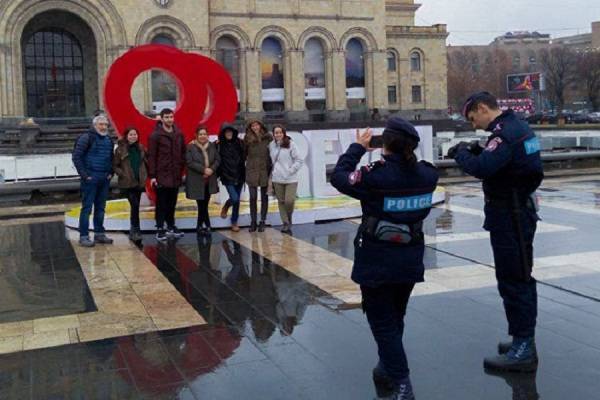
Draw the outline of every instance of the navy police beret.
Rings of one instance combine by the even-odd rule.
[[[412,124],[402,118],[398,117],[390,117],[387,121],[383,134],[406,135],[410,136],[417,140],[417,143],[420,139],[419,135],[418,133]]]

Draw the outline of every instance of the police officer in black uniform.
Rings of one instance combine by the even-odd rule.
[[[497,356],[484,359],[484,366],[487,370],[496,371],[531,372],[537,370],[538,360],[535,342],[535,330],[537,314],[537,302],[536,281],[531,275],[533,264],[533,244],[538,218],[534,193],[544,178],[540,152],[540,142],[526,122],[522,121],[510,110],[504,112],[500,111],[495,97],[486,91],[472,95],[466,102],[462,112],[475,128],[484,129],[491,132],[484,149],[475,143],[460,143],[449,150],[448,156],[455,159],[459,166],[468,174],[483,180],[485,222],[484,227],[490,234],[499,292],[502,297],[512,342],[499,343]]]
[[[379,362],[373,371],[373,378],[379,394],[402,400],[414,399],[407,361],[403,346],[404,317],[409,298],[415,283],[424,281],[424,246],[422,223],[429,213],[438,179],[438,173],[434,166],[424,161],[418,162],[414,153],[419,141],[419,135],[411,124],[400,118],[390,118],[383,133],[383,159],[356,170],[362,156],[373,147],[371,143],[372,134],[369,128],[361,134],[357,131],[357,139],[339,159],[331,179],[331,184],[343,193],[360,200],[363,214],[362,221],[354,242],[355,250],[352,279],[360,285],[363,299],[363,308],[378,346]]]

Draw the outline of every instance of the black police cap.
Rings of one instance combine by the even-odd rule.
[[[402,118],[398,117],[393,117],[388,119],[383,134],[402,135],[407,135],[414,138],[419,143],[420,138],[418,133],[414,126],[407,121]]]

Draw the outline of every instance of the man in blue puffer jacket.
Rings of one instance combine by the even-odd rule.
[[[112,174],[113,143],[108,134],[108,119],[102,115],[93,118],[93,128],[79,137],[76,142],[72,156],[73,162],[81,179],[81,186],[82,206],[79,219],[80,245],[86,247],[93,247],[95,243],[112,244],[113,240],[105,236],[104,222],[105,206],[109,191]],[[94,211],[93,222],[95,235],[93,242],[89,236],[89,218],[93,207]]]

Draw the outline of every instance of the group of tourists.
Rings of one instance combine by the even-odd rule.
[[[108,119],[102,115],[93,118],[93,128],[78,138],[73,153],[73,162],[81,178],[82,205],[79,222],[80,246],[91,247],[98,243],[109,244],[113,241],[105,235],[104,222],[105,207],[113,174],[118,175],[118,186],[130,204],[130,240],[141,241],[140,212],[141,195],[146,190],[154,196],[155,206],[156,237],[158,241],[182,237],[184,233],[175,225],[175,213],[180,187],[185,185],[185,194],[188,199],[196,201],[198,212],[196,230],[198,235],[210,235],[212,229],[209,211],[211,196],[219,192],[219,179],[227,191],[229,197],[220,210],[220,218],[227,218],[231,209],[231,231],[239,232],[240,203],[244,186],[248,186],[250,209],[250,232],[264,232],[268,213],[269,193],[274,194],[277,199],[284,233],[291,234],[292,219],[297,191],[298,174],[303,162],[297,147],[282,125],[275,125],[271,131],[258,119],[248,122],[243,138],[232,124],[224,124],[219,132],[217,142],[212,142],[207,128],[202,125],[197,127],[194,140],[187,144],[183,134],[176,124],[173,109],[163,109],[157,119],[156,126],[148,141],[147,150],[139,141],[139,133],[136,127],[127,127],[121,134],[115,150],[108,133]],[[89,236],[89,218],[93,209],[94,239]],[[260,215],[258,208],[260,192]]]

